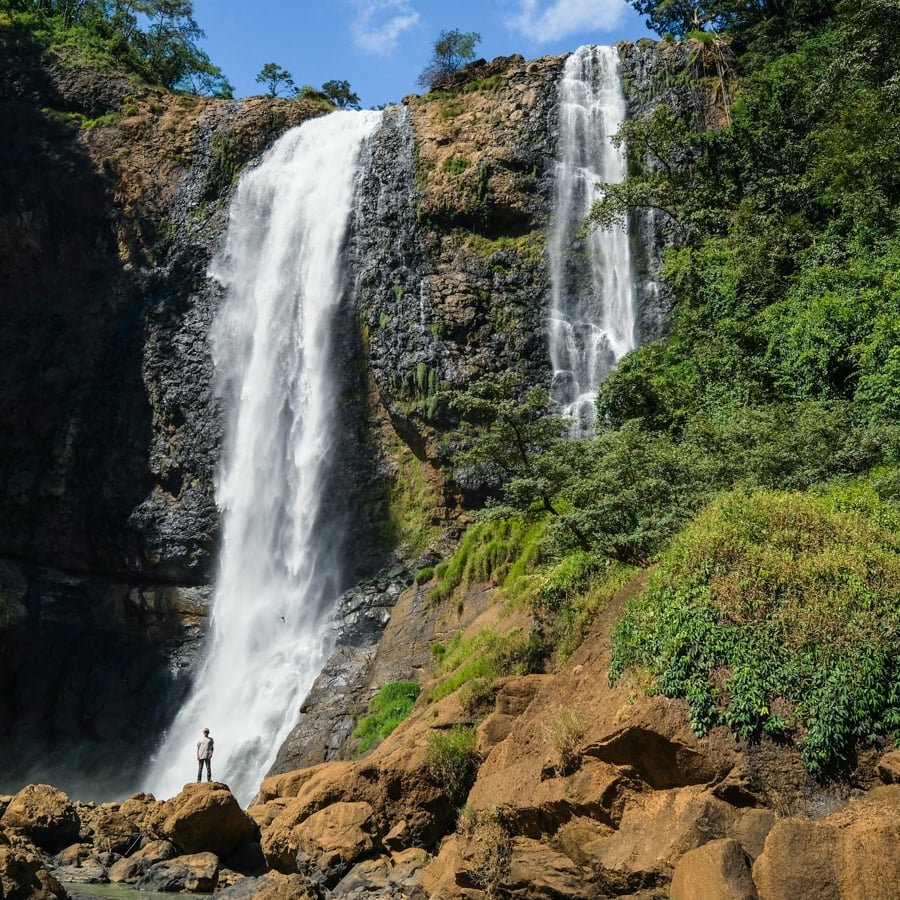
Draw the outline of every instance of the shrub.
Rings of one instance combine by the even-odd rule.
[[[900,736],[900,541],[896,527],[896,509],[863,490],[864,500],[853,487],[820,496],[780,492],[733,493],[710,506],[674,540],[643,595],[632,602],[614,634],[611,679],[633,666],[647,667],[659,692],[688,699],[695,731],[702,734],[715,724],[725,723],[739,736],[754,740],[766,733],[796,740],[809,771],[824,775],[851,766],[856,747],[884,735]]]
[[[440,786],[450,802],[457,807],[461,807],[475,780],[481,760],[477,748],[474,730],[463,726],[456,726],[445,731],[434,731],[429,736],[426,763],[428,775],[436,785]]]
[[[563,776],[570,774],[574,771],[580,758],[581,745],[586,733],[586,727],[578,714],[566,707],[560,707],[550,721],[544,725],[544,736],[556,752],[558,759],[555,768],[557,774]]]
[[[351,737],[357,742],[354,748],[354,755],[362,754],[386,738],[402,722],[408,717],[420,692],[418,682],[398,681],[386,684],[379,690],[369,703],[368,714],[359,721]]]
[[[420,586],[430,581],[434,576],[434,567],[425,567],[417,572],[414,579],[416,584]]]

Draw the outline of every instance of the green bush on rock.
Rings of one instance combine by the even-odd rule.
[[[656,692],[688,699],[694,727],[701,735],[717,724],[726,724],[739,736],[753,740],[765,733],[795,740],[809,770],[823,776],[851,765],[857,747],[885,735],[900,737],[900,553],[896,512],[867,490],[860,495],[853,485],[818,496],[784,492],[733,493],[712,504],[675,538],[642,596],[633,601],[615,631],[611,677],[614,681],[629,668],[642,667],[652,675]]]
[[[354,749],[355,755],[360,755],[382,741],[394,731],[396,727],[408,717],[420,692],[419,683],[410,681],[398,681],[385,684],[370,701],[367,715],[360,720],[350,739],[357,741]]]

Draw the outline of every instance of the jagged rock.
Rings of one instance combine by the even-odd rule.
[[[61,866],[53,870],[53,874],[59,881],[83,884],[97,884],[109,882],[107,868],[96,857],[90,857],[79,861],[74,865]]]
[[[344,593],[339,599],[330,626],[334,635],[334,649],[305,699],[298,721],[281,746],[267,777],[338,758],[340,752],[371,696],[369,685],[370,668],[384,629],[391,617],[391,612],[398,598],[413,578],[410,571],[398,565]]]
[[[478,727],[479,749],[485,753],[508,736],[516,719],[526,710],[540,689],[553,676],[539,675],[499,678],[490,686],[495,698],[495,709]]]
[[[201,852],[159,862],[150,867],[135,885],[139,891],[149,891],[172,892],[183,891],[212,892],[218,883],[219,863],[217,856],[209,852]]]
[[[670,890],[670,900],[757,900],[757,893],[753,883],[750,863],[740,844],[730,838],[710,842],[685,854],[679,861],[674,872]]]
[[[209,851],[220,856],[226,856],[242,844],[253,840],[257,832],[256,824],[240,807],[227,785],[215,783],[187,784],[177,796],[161,804],[146,816],[145,826],[148,830],[173,844],[181,851],[188,854]]]
[[[279,900],[320,900],[320,895],[298,874],[287,875],[277,872],[271,872],[264,876],[241,879],[232,886],[218,893],[216,897],[222,900]]]
[[[6,900],[49,900],[49,898],[66,898],[66,893],[58,881],[47,869],[37,849],[26,840],[17,840],[14,845],[0,832],[0,895]]]
[[[889,785],[874,789],[861,798],[850,802],[844,809],[819,821],[788,818],[778,821],[768,835],[763,852],[753,866],[753,877],[760,900],[886,900],[900,896],[900,855],[896,852],[900,842],[900,785]]]
[[[292,837],[296,842],[298,855],[302,854],[307,864],[322,874],[325,883],[331,886],[337,883],[356,862],[372,853],[374,845],[371,835],[373,808],[366,802],[347,803],[335,803],[305,819],[294,828]]]
[[[58,850],[71,844],[79,838],[80,823],[76,810],[66,794],[49,785],[38,784],[26,786],[13,797],[0,820],[0,826],[9,829],[17,829],[25,834],[39,846],[50,851]]]
[[[896,784],[900,783],[900,750],[894,750],[886,754],[881,758],[876,767],[877,773],[883,782],[890,784]]]
[[[86,858],[91,855],[94,849],[92,844],[85,843],[71,844],[58,853],[53,859],[53,865],[57,867],[63,867],[77,864],[79,860]]]
[[[136,847],[140,836],[140,829],[131,819],[121,814],[118,804],[108,806],[101,806],[88,817],[83,817],[83,822],[93,833],[93,845],[99,851],[113,852],[123,854],[128,852]]]
[[[176,848],[170,842],[158,840],[149,843],[128,857],[117,861],[110,866],[108,873],[108,877],[111,882],[132,884],[137,882],[152,866],[159,862],[171,859],[177,855]]]

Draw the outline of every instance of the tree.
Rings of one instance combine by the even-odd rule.
[[[360,101],[359,97],[355,92],[351,91],[349,82],[345,80],[329,80],[322,85],[321,92],[330,102],[341,109],[360,109]]]
[[[440,82],[453,75],[466,64],[475,59],[476,49],[481,40],[481,33],[473,32],[464,33],[456,29],[450,31],[442,30],[433,46],[432,57],[420,75],[417,82],[421,87],[433,90]]]
[[[271,97],[277,97],[280,91],[284,90],[291,94],[296,93],[296,88],[291,73],[272,62],[265,64],[257,75],[254,81],[267,85],[267,94]]]

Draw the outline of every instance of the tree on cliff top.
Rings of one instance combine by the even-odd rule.
[[[267,95],[274,98],[283,90],[292,94],[297,91],[291,73],[273,62],[267,62],[262,68],[255,78],[256,83],[265,84],[267,88]]]
[[[481,40],[481,35],[477,32],[464,33],[457,29],[449,31],[443,29],[433,45],[431,58],[417,80],[421,87],[433,90],[441,81],[454,74],[465,65],[475,59],[476,49]]]

